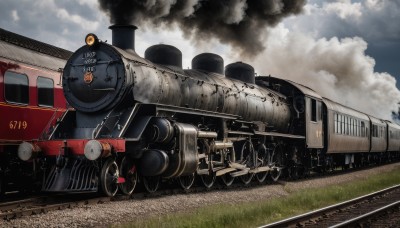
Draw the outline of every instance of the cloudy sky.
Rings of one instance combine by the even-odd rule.
[[[311,87],[325,96],[349,106],[382,118],[391,119],[391,111],[397,111],[400,100],[399,83],[396,88],[396,78],[400,78],[400,0],[309,0],[301,7],[301,11],[297,12],[297,8],[293,7],[292,11],[284,12],[284,0],[275,0],[268,10],[269,15],[280,15],[262,23],[251,23],[251,29],[244,30],[252,36],[242,37],[239,30],[216,29],[214,21],[221,18],[209,17],[209,33],[188,33],[189,26],[186,22],[178,23],[169,17],[168,23],[159,23],[163,18],[153,23],[144,23],[142,18],[137,24],[139,28],[136,34],[136,50],[142,57],[146,48],[152,45],[161,43],[175,45],[183,52],[183,63],[185,68],[189,68],[193,57],[201,52],[212,52],[220,54],[224,59],[226,64],[236,61],[243,61],[252,64],[259,75],[270,75],[290,79]],[[85,35],[91,32],[97,34],[101,40],[111,42],[111,32],[107,29],[110,24],[110,12],[106,13],[100,9],[100,2],[108,2],[104,0],[0,0],[0,27],[4,29],[73,51],[83,45]],[[239,25],[249,21],[249,16],[254,14],[250,1],[240,0],[231,0],[233,6],[223,11],[223,21],[230,25]],[[147,0],[148,7],[163,3],[162,10],[152,8],[150,12],[161,12],[164,17],[174,11],[174,6],[179,0],[160,1],[154,0]],[[194,19],[193,15],[200,15],[200,8],[196,8],[197,0],[187,0],[184,11],[180,11],[181,19]],[[235,39],[225,39],[220,36],[229,36],[239,39],[255,38],[240,47]],[[263,21],[262,15],[253,19]]]

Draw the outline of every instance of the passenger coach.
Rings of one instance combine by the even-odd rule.
[[[18,189],[23,185],[31,186],[31,182],[24,177],[32,178],[34,172],[31,170],[36,167],[31,163],[21,163],[17,156],[18,146],[24,141],[29,141],[34,139],[38,139],[45,129],[52,124],[48,121],[55,121],[66,109],[66,103],[61,86],[61,70],[64,66],[67,58],[72,54],[65,50],[0,29],[0,112],[1,116],[0,121],[1,130],[0,133],[0,192],[8,185],[12,185]],[[20,158],[25,161],[31,160],[31,155],[23,154],[19,154]]]

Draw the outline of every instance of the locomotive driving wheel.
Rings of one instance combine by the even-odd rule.
[[[221,183],[227,187],[231,186],[233,184],[235,177],[233,177],[230,173],[226,173],[219,177]],[[223,157],[223,161],[224,159],[226,164],[227,163],[234,161],[232,160],[236,160],[235,159],[231,157],[235,157],[233,148],[225,150],[223,150],[221,154]]]
[[[104,194],[111,197],[115,195],[117,193],[118,189],[118,183],[119,171],[118,166],[114,159],[113,158],[109,158],[104,164],[101,171],[100,176],[100,178],[101,188]]]
[[[0,199],[3,195],[3,188],[2,183],[3,185],[3,178],[0,172]]]
[[[261,167],[266,165],[267,163],[267,150],[264,144],[262,144],[258,147],[257,156],[257,167]],[[257,174],[255,176],[258,182],[259,183],[263,183],[266,179],[269,173],[268,171],[264,171],[264,172],[255,173]]]
[[[275,182],[278,181],[282,173],[282,168],[283,160],[282,155],[283,157],[283,151],[281,145],[276,145],[273,150],[268,152],[267,158],[268,160],[268,164],[272,170],[270,171],[270,175],[271,179]]]
[[[227,187],[231,186],[233,183],[235,178],[231,176],[231,174],[229,173],[227,173],[225,174],[221,176],[220,175],[220,179],[223,185],[225,185]]]
[[[247,174],[240,176],[240,179],[241,181],[244,185],[248,185],[251,181],[254,175],[254,173],[247,173]]]
[[[200,175],[200,178],[203,185],[205,187],[208,189],[209,189],[214,185],[216,178],[215,172],[213,172],[207,175]]]
[[[247,166],[248,167],[254,167],[254,158],[255,154],[253,145],[251,141],[250,140],[246,140],[243,144],[241,148],[241,151],[240,155],[241,162],[240,163]],[[247,173],[247,174],[240,176],[240,179],[243,184],[248,185],[251,181],[254,175],[254,173]]]
[[[143,176],[143,184],[147,192],[152,193],[156,192],[158,190],[160,181],[160,176]]]
[[[121,163],[120,172],[122,176],[125,180],[125,182],[120,184],[119,187],[122,193],[126,195],[131,195],[135,188],[137,183],[137,179],[138,177],[136,167],[134,163],[131,159],[129,159],[126,157],[124,157]]]
[[[300,167],[295,164],[292,164],[288,169],[289,178],[293,180],[295,180],[300,179],[301,175],[301,172]]]
[[[256,179],[258,182],[259,183],[264,183],[264,182],[266,179],[269,173],[267,170],[266,172],[262,172],[258,173],[255,175]]]
[[[181,187],[185,190],[189,190],[192,185],[193,185],[195,178],[195,174],[191,174],[191,175],[184,176],[180,176],[178,177],[178,181]]]
[[[207,169],[209,170],[208,174],[199,175],[202,184],[205,188],[209,189],[214,185],[216,178],[215,172],[212,171],[213,165],[213,160],[214,156],[210,153],[210,147],[208,141],[204,140],[199,140],[198,143],[200,154],[204,154],[204,158],[200,159],[199,169]]]

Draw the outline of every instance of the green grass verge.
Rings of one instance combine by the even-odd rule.
[[[254,227],[283,219],[292,216],[303,213],[347,200],[385,188],[398,184],[400,184],[400,167],[387,173],[381,173],[378,175],[371,176],[365,179],[343,184],[321,188],[314,188],[293,192],[289,189],[285,190],[290,194],[285,197],[271,199],[258,202],[248,202],[235,205],[221,204],[191,210],[190,212],[170,214],[157,217],[152,217],[117,226],[114,227],[200,227],[208,228],[211,227]]]

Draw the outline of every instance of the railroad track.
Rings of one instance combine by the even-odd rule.
[[[60,194],[33,196],[23,199],[14,200],[6,202],[0,202],[0,219],[9,220],[33,215],[46,213],[50,211],[77,207],[87,205],[92,205],[112,201],[119,201],[132,199],[137,200],[149,198],[154,198],[178,194],[192,194],[200,192],[219,191],[236,191],[241,189],[250,188],[262,185],[256,182],[243,186],[240,182],[236,182],[228,187],[224,186],[220,184],[216,184],[212,189],[207,189],[201,186],[195,186],[187,190],[183,190],[182,188],[176,187],[171,188],[171,184],[165,186],[158,191],[153,193],[148,193],[142,190],[137,192],[130,196],[122,195],[117,195],[113,197],[101,197],[96,193],[86,193],[64,194]],[[278,181],[275,184],[285,185],[286,181]]]
[[[27,198],[18,198],[5,202],[0,200],[0,219],[4,219],[8,220],[43,213],[54,210],[63,210],[63,209],[112,201],[116,201],[132,199],[136,199],[155,198],[169,195],[180,194],[187,194],[212,191],[237,191],[237,190],[262,186],[266,184],[271,185],[285,185],[289,181],[285,178],[276,182],[270,181],[266,183],[259,183],[254,181],[247,185],[243,185],[240,181],[236,181],[229,187],[219,184],[215,184],[210,190],[198,184],[187,190],[185,190],[172,183],[164,183],[162,187],[156,192],[152,193],[148,193],[143,190],[136,191],[133,195],[130,196],[118,195],[112,198],[108,197],[100,197],[96,194],[90,193],[66,194],[58,194],[33,196],[33,194]],[[323,176],[325,177],[349,173],[349,169],[345,172],[341,170],[338,170]],[[320,178],[320,175],[316,174],[297,180],[289,180],[292,181],[301,181],[305,179],[311,179]],[[365,167],[361,169],[369,169],[375,167]],[[352,172],[361,170],[359,169],[353,169]]]
[[[0,202],[0,219],[9,220],[33,215],[46,213],[50,211],[77,207],[86,205],[90,205],[112,201],[117,201],[133,199],[137,199],[154,198],[177,194],[187,194],[211,191],[228,191],[254,187],[256,186],[260,186],[260,184],[254,182],[245,186],[244,186],[237,182],[228,187],[217,184],[210,190],[200,186],[195,186],[187,190],[184,190],[176,186],[171,188],[171,184],[165,186],[158,191],[153,193],[148,193],[142,190],[137,192],[130,196],[122,195],[117,195],[114,197],[101,197],[96,193],[85,193],[63,194],[57,194],[34,196],[32,195],[26,198],[19,198],[4,202]],[[279,181],[274,183],[284,185],[285,182]]]
[[[107,197],[98,197],[92,194],[65,194],[61,195],[57,195],[47,196],[42,196],[32,197],[25,199],[6,202],[0,203],[0,218],[7,220],[13,219],[21,217],[44,213],[54,210],[60,210],[68,208],[72,208],[85,205],[94,204],[105,202],[112,200],[111,198]]]
[[[373,193],[334,205],[283,220],[263,226],[261,226],[262,228],[283,227],[372,227],[374,223],[378,227],[400,227],[400,214],[399,210],[400,206],[400,184],[392,187]]]
[[[348,227],[400,227],[400,200],[390,204],[379,208],[372,211],[364,214],[355,218],[350,219],[341,223],[331,226],[331,228]]]

